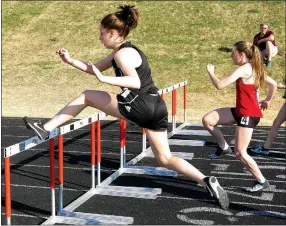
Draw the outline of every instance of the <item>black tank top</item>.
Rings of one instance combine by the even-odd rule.
[[[158,89],[154,84],[154,83],[151,76],[151,70],[148,64],[147,58],[142,51],[132,44],[130,43],[132,42],[125,42],[118,48],[121,49],[126,47],[130,47],[135,49],[139,54],[142,60],[142,62],[140,66],[136,68],[137,73],[141,82],[141,86],[139,90],[145,92],[153,93],[157,93]],[[124,76],[123,72],[121,70],[117,65],[114,59],[112,59],[112,65],[114,69],[116,76],[119,77]],[[120,87],[123,89],[124,89],[124,87]]]

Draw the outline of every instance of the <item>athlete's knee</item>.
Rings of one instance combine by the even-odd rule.
[[[202,122],[205,127],[210,126],[215,126],[215,123],[213,121],[213,117],[209,114],[207,114],[203,116],[202,121]]]
[[[160,167],[161,166],[162,167],[166,167],[167,168],[169,161],[170,158],[167,156],[163,154],[158,156],[157,157],[156,159]]]
[[[203,125],[209,125],[210,119],[209,115],[207,114],[203,116],[202,121]]]
[[[246,159],[246,155],[248,155],[245,151],[245,153],[239,150],[235,150],[234,155],[235,153],[236,158],[239,160],[245,160]]]

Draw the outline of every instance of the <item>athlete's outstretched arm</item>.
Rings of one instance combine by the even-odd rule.
[[[220,79],[215,75],[214,70],[214,65],[210,64],[208,64],[207,67],[207,71],[209,75],[211,81],[214,86],[218,89],[222,89],[228,86],[233,83],[239,78],[241,77],[241,75],[240,68],[237,69],[228,76],[222,79]]]
[[[90,74],[95,75],[92,69],[88,66],[87,62],[83,62],[79,60],[73,59],[70,55],[68,51],[65,48],[61,48],[57,50],[57,52],[61,58],[65,63],[69,64],[74,67],[82,71]],[[111,67],[112,67],[112,60],[114,55],[113,51],[112,53],[108,55],[108,56],[101,60],[96,63],[95,64],[95,65],[101,72],[106,70]]]

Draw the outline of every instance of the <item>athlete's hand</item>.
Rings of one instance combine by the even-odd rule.
[[[263,110],[265,110],[269,107],[270,103],[270,101],[264,100],[263,100],[258,104],[260,104],[260,108]]]
[[[68,51],[64,48],[61,48],[57,50],[56,53],[57,54],[60,56],[63,61],[70,64],[72,61],[72,60]]]
[[[206,67],[207,72],[210,74],[214,74],[214,65],[212,64],[208,64]]]
[[[102,75],[102,74],[96,66],[89,61],[90,62],[87,62],[88,67],[94,72],[94,74],[100,82],[103,82],[103,78],[106,76]]]

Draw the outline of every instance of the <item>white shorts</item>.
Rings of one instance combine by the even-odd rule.
[[[271,51],[271,57],[273,57],[277,55],[278,53],[278,47],[273,45],[272,44]],[[267,49],[261,51],[261,52],[264,58],[265,58],[267,54],[266,55],[266,50]]]

